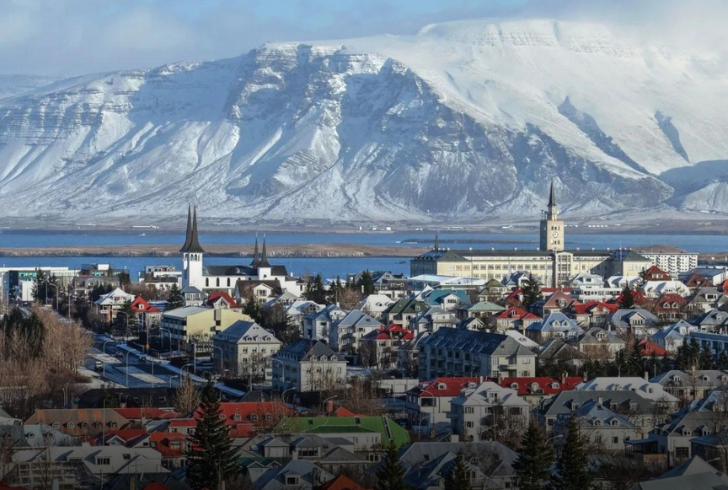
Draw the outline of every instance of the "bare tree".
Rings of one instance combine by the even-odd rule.
[[[201,391],[192,381],[189,377],[185,377],[184,380],[177,389],[173,399],[173,405],[178,412],[184,415],[189,414],[199,406],[201,399]]]

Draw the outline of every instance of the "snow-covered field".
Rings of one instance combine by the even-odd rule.
[[[299,224],[311,221],[436,221],[448,218],[470,222],[536,216],[544,204],[549,181],[555,179],[561,206],[572,216],[611,216],[638,211],[728,213],[728,80],[725,60],[711,52],[692,52],[685,47],[636,44],[600,25],[539,20],[506,22],[476,20],[430,25],[414,36],[387,36],[331,42],[267,44],[237,58],[75,78],[0,100],[0,203],[7,218],[35,217],[62,223],[98,222],[117,223],[183,216],[188,202],[199,202],[201,216],[252,222]]]

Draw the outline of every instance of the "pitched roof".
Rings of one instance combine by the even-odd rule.
[[[375,330],[364,335],[362,339],[371,340],[389,340],[393,339],[404,340],[413,340],[414,336],[411,331],[393,323],[386,327],[382,327],[378,330]]]
[[[540,320],[541,318],[536,315],[529,312],[521,308],[511,306],[497,316],[498,319],[517,319]]]
[[[461,391],[466,388],[473,385],[477,385],[479,381],[479,377],[439,377],[427,382],[420,383],[417,387],[408,390],[408,394],[413,394],[421,398],[432,397],[454,397],[459,396]]]
[[[358,484],[346,476],[344,475],[341,475],[319,487],[319,490],[369,490],[364,487]]]
[[[180,417],[180,414],[174,411],[161,409],[153,407],[130,407],[125,408],[113,408],[114,411],[123,417],[130,420],[139,420],[143,419],[152,420],[162,420]]]
[[[546,377],[509,377],[501,379],[500,386],[507,388],[515,389],[519,396],[523,396],[537,394],[542,394],[547,396],[575,389],[576,385],[583,381],[583,377],[565,377],[561,379]]]
[[[223,301],[227,303],[231,308],[237,308],[238,306],[235,300],[227,292],[221,291],[212,291],[208,297],[206,303],[207,306],[212,306],[218,302]]]

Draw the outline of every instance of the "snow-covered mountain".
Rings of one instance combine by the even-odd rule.
[[[201,214],[223,220],[299,223],[317,220],[340,222],[355,220],[418,221],[453,219],[479,223],[495,217],[535,217],[544,204],[549,181],[555,180],[561,205],[572,216],[602,215],[637,209],[709,210],[728,213],[728,115],[726,63],[718,56],[681,49],[628,43],[601,25],[547,21],[494,22],[466,21],[428,26],[415,36],[385,36],[347,41],[264,45],[240,57],[212,62],[173,64],[149,70],[118,72],[63,81],[0,101],[0,204],[5,216],[114,222],[129,217],[165,218],[184,214],[188,202],[199,202]]]

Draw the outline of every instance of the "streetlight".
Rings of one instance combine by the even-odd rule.
[[[159,327],[160,332],[166,331],[169,337],[169,349],[171,352],[172,346],[171,348],[172,338],[171,332],[169,329],[160,327],[160,329]],[[163,347],[163,334],[162,336],[162,349]]]
[[[282,392],[281,397],[282,402],[285,403],[285,394],[289,391],[295,390],[295,386],[294,388],[289,388]]]
[[[125,316],[126,322],[126,328],[125,335],[126,337],[126,333],[129,332],[129,317],[127,313],[119,310],[116,312],[117,318],[119,314],[123,314]],[[125,338],[125,343],[129,344],[128,343],[128,338]]]
[[[181,367],[181,371],[185,372],[184,371],[184,368],[193,365],[192,363],[187,363]],[[188,377],[190,377],[191,374],[189,370],[187,372]]]
[[[327,401],[330,400],[338,398],[337,394],[327,398],[323,401],[322,408],[322,410],[325,410],[326,404]]]
[[[421,422],[426,419],[429,418],[430,414],[423,414],[418,421],[418,440],[421,440],[422,434],[421,426]],[[429,423],[428,426],[429,428]]]
[[[172,375],[169,380],[169,387],[172,388],[172,380],[175,378],[180,378],[180,375]]]
[[[125,376],[126,374],[126,380],[125,384],[128,389],[129,387],[129,355],[131,354],[131,350],[126,353],[126,371]]]
[[[279,362],[281,365],[281,381],[280,379],[281,384],[281,388],[282,388],[284,383],[285,383],[285,365],[281,359],[273,358],[275,357],[271,357],[269,358],[272,364],[274,362]]]
[[[212,349],[213,347],[213,353],[215,348],[219,350],[221,354],[220,359],[220,375],[222,376],[224,373],[224,367],[223,362],[224,354],[223,349],[219,346],[214,346],[213,344]]]

